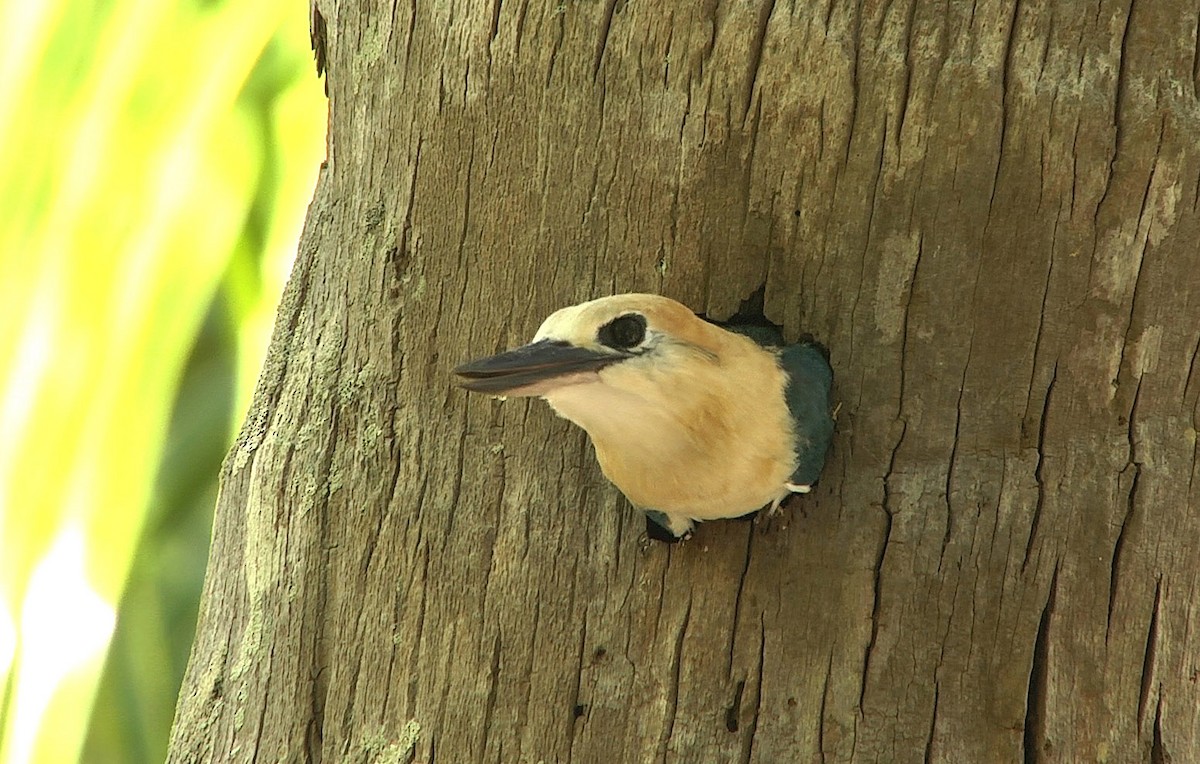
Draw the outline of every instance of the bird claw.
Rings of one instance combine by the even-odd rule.
[[[640,550],[644,553],[648,552],[656,545],[655,543],[670,545],[681,545],[693,538],[693,531],[689,531],[679,538],[672,535],[668,538],[657,537],[645,532],[639,534],[638,541]]]

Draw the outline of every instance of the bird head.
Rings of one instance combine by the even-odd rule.
[[[529,344],[495,355],[467,362],[454,369],[465,389],[500,396],[538,396],[553,400],[557,393],[571,387],[601,385],[635,394],[656,383],[669,384],[671,376],[688,373],[690,365],[715,363],[724,332],[698,317],[682,304],[668,298],[649,294],[620,294],[560,309],[546,318]]]

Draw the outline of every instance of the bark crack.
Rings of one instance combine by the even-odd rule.
[[[1049,647],[1049,628],[1056,601],[1058,566],[1056,562],[1049,589],[1048,596],[1043,608],[1033,649],[1027,693],[1026,708],[1023,735],[1023,764],[1038,764],[1042,759],[1042,747],[1045,743],[1046,732],[1045,725],[1047,706]]]
[[[899,163],[904,128],[909,104],[914,66],[912,58],[913,36],[913,29],[917,3],[912,1],[908,7],[905,25],[905,49],[904,53],[905,75],[904,83],[898,99],[900,108],[897,120],[896,138],[897,146],[897,163]]]
[[[1193,396],[1192,390],[1193,386],[1197,379],[1197,373],[1200,368],[1198,361],[1200,358],[1200,334],[1197,334],[1197,339],[1192,351],[1189,363],[1184,389],[1184,396],[1185,400]]]
[[[870,669],[873,649],[877,640],[879,625],[881,605],[881,588],[882,570],[893,525],[893,517],[889,507],[885,506],[885,527],[884,534],[878,549],[874,565],[874,579],[870,637],[864,652],[862,678],[860,687],[859,708],[862,714]]]
[[[760,615],[760,646],[755,688],[754,706],[750,718],[750,730],[743,743],[740,764],[747,764],[751,761],[754,743],[759,721],[761,709],[763,674],[765,651],[765,623]]]
[[[1165,749],[1163,744],[1161,720],[1162,710],[1162,699],[1161,694],[1156,705],[1152,742],[1150,753],[1150,760],[1151,764],[1170,764],[1171,758]]]
[[[489,34],[489,49],[492,42],[494,42],[498,34],[499,21],[503,0],[493,0],[492,7],[492,11]],[[489,66],[491,57],[489,55]]]
[[[1057,241],[1059,219],[1056,217],[1051,245],[1048,256],[1046,274],[1043,290],[1043,294],[1039,312],[1038,326],[1036,331],[1032,356],[1031,374],[1029,385],[1030,395],[1032,395],[1037,370],[1038,360],[1041,356],[1041,346],[1046,324],[1046,314],[1048,298],[1054,271],[1054,258],[1053,254]]]
[[[1193,96],[1200,101],[1200,13],[1197,16],[1196,28],[1193,37],[1194,45],[1192,71]]]
[[[1122,128],[1124,103],[1127,95],[1128,77],[1127,67],[1130,30],[1133,25],[1134,9],[1137,4],[1134,0],[1130,0],[1129,6],[1122,32],[1117,70],[1117,77],[1113,108],[1113,123],[1115,132],[1114,147],[1114,162],[1120,150],[1123,139]]]
[[[995,200],[995,195],[999,182],[1008,125],[1009,101],[1009,86],[1011,73],[1013,69],[1013,55],[1018,28],[1018,21],[1021,11],[1021,0],[1016,0],[1012,6],[1001,68],[1000,97],[1000,128],[995,168],[989,202],[989,216]]]
[[[821,702],[819,710],[818,723],[818,751],[822,764],[826,761],[824,733],[825,729],[826,710],[828,701],[830,681],[832,673],[833,656],[831,651],[828,656],[827,668],[822,689]],[[794,702],[791,698],[789,704]]]
[[[675,638],[672,666],[672,678],[667,701],[667,723],[659,742],[658,751],[660,760],[666,763],[671,738],[673,733],[678,710],[679,692],[681,677],[683,645],[690,620],[692,609],[692,600],[690,596],[684,616]]]
[[[258,723],[254,741],[253,752],[251,759],[252,764],[257,764],[262,742],[262,736],[266,725],[265,722],[268,708],[271,704],[268,698],[263,697],[260,703]],[[268,651],[268,658],[266,670],[264,676],[272,676],[274,661],[275,650],[273,648]]]
[[[1138,706],[1138,723],[1141,730],[1153,686],[1153,678],[1155,673],[1158,644],[1158,626],[1161,607],[1162,583],[1161,573],[1157,578],[1156,583],[1153,608],[1145,642]],[[1154,725],[1159,724],[1157,707]],[[1161,706],[1161,692],[1156,705]]]
[[[935,692],[933,702],[932,714],[925,746],[923,760],[925,764],[929,764],[934,761],[933,754],[934,735],[937,723],[940,688],[939,684],[935,678],[934,688]]]
[[[959,446],[963,411],[962,402],[966,384],[967,370],[969,366],[970,358],[968,350],[968,359],[964,367],[963,374],[956,403],[956,410],[955,427],[948,462],[944,491],[946,511],[946,523],[939,555],[939,572],[943,569],[946,554],[954,528],[954,518],[952,498],[953,494],[953,482],[957,452]]]
[[[1034,476],[1037,488],[1037,497],[1021,568],[1022,574],[1026,569],[1037,537],[1045,499],[1045,484],[1043,472],[1046,457],[1045,450],[1045,441],[1048,418],[1053,391],[1057,376],[1057,361],[1053,368],[1050,380],[1046,389],[1041,416],[1039,423],[1037,446],[1037,462],[1034,472]]]
[[[1141,463],[1138,457],[1134,433],[1136,414],[1140,397],[1141,379],[1139,378],[1127,424],[1128,432],[1129,463],[1119,477],[1123,477],[1132,467],[1133,472],[1126,502],[1126,510],[1113,548],[1110,576],[1110,585],[1105,637],[1105,642],[1107,645],[1111,630],[1116,597],[1120,582],[1121,561],[1126,541],[1126,534],[1135,516],[1137,494],[1141,469]]]
[[[490,668],[490,680],[487,698],[485,702],[482,726],[482,737],[479,748],[480,761],[483,761],[487,749],[488,737],[492,727],[492,722],[497,702],[500,668],[500,661],[502,641],[501,634],[498,629],[493,640]]]
[[[742,603],[742,597],[748,573],[751,563],[754,533],[752,523],[746,523],[747,529],[747,540],[744,565],[740,576],[737,593],[735,597],[733,616],[729,644],[727,667],[727,675],[732,677],[736,637]]]
[[[746,683],[745,680],[739,680],[736,684],[733,697],[731,703],[726,710],[725,719],[726,729],[732,733],[736,733],[739,729],[739,716],[742,699]]]
[[[743,125],[749,116],[758,74],[760,69],[768,26],[775,7],[775,0],[769,0],[760,10],[755,36],[751,42],[747,84],[743,106]]]
[[[553,39],[548,61],[544,83],[544,88],[549,91],[552,80],[557,57],[562,47],[563,40],[565,36],[565,14],[566,12],[564,4],[551,9],[551,16],[557,20],[557,32]],[[543,184],[543,188],[548,187]]]
[[[1112,122],[1114,130],[1114,138],[1112,154],[1109,160],[1104,188],[1096,208],[1094,222],[1097,229],[1099,212],[1112,189],[1113,177],[1122,142],[1123,103],[1126,97],[1127,75],[1126,69],[1127,61],[1127,48],[1135,3],[1131,0],[1125,19],[1125,23],[1121,33],[1121,40],[1112,110]]]
[[[910,309],[917,282],[917,277],[923,253],[924,231],[918,234],[917,250],[912,269],[908,291],[904,304],[904,315],[902,321],[899,373],[899,393],[898,416],[902,418],[906,384],[906,366],[905,362],[908,358],[908,344],[910,324]],[[895,448],[892,455],[892,463],[894,466],[895,453]],[[900,447],[898,442],[896,448]]]
[[[593,63],[592,78],[594,83],[597,80],[602,63],[610,33],[612,22],[617,4],[617,0],[607,0]]]

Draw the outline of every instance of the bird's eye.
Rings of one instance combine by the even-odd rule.
[[[601,344],[611,348],[623,350],[629,349],[641,344],[645,337],[646,325],[646,319],[640,314],[627,314],[614,319],[599,329],[598,338]]]

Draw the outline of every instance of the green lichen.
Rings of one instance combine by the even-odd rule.
[[[360,746],[362,753],[371,764],[402,764],[409,761],[420,738],[421,725],[414,719],[410,719],[405,725],[398,736],[392,740],[382,729],[364,737]]]

